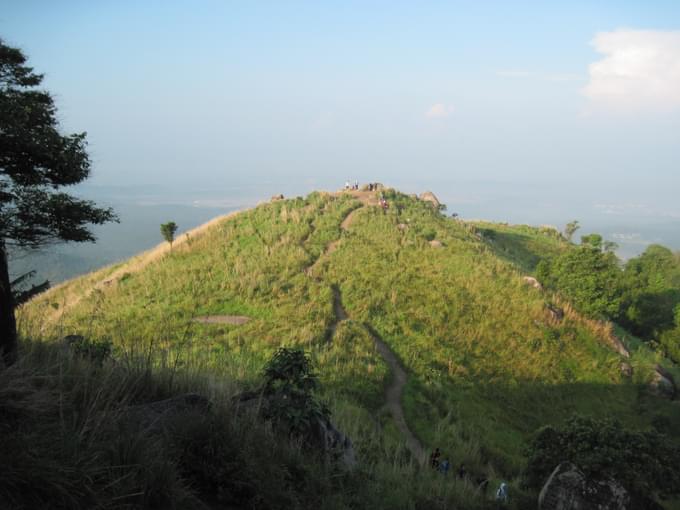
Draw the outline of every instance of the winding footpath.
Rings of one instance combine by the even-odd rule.
[[[414,458],[420,464],[424,464],[427,459],[427,455],[421,443],[409,428],[405,418],[404,412],[401,402],[408,376],[395,354],[378,333],[368,324],[363,325],[373,339],[378,352],[388,366],[392,375],[391,380],[385,391],[385,406],[391,414],[397,428],[405,439],[406,445]],[[347,313],[342,303],[342,296],[338,285],[332,285],[333,297],[333,308],[335,319],[328,331],[326,339],[330,343],[333,339],[339,323],[349,318]],[[342,232],[348,232],[356,213],[365,207],[375,205],[372,196],[357,197],[365,205],[351,211],[344,219],[340,225]],[[314,268],[318,265],[319,261],[334,252],[342,241],[342,237],[330,242],[326,247],[324,251],[306,271],[307,275],[313,277]]]

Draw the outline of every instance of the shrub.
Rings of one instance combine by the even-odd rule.
[[[539,488],[546,480],[557,465],[565,461],[572,462],[592,478],[612,477],[635,495],[650,496],[659,491],[667,495],[680,495],[680,448],[672,444],[665,435],[655,431],[638,432],[624,429],[620,422],[609,419],[601,420],[576,416],[571,418],[560,428],[549,426],[541,428],[532,440],[528,449],[528,461],[526,480],[529,486]]]
[[[306,435],[317,418],[327,419],[330,415],[330,411],[326,405],[316,399],[313,394],[318,387],[318,378],[312,371],[311,361],[300,348],[283,348],[279,349],[265,367],[264,372],[265,381],[264,392],[268,400],[268,411],[271,418],[278,422],[286,424],[291,434],[298,435]]]

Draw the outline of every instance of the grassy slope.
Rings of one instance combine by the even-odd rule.
[[[407,421],[427,447],[439,446],[452,456],[453,463],[465,462],[472,473],[516,475],[522,467],[522,449],[529,434],[540,425],[557,422],[574,412],[618,417],[632,426],[647,426],[657,412],[670,415],[665,402],[649,397],[619,375],[619,356],[602,346],[602,331],[570,313],[561,323],[553,323],[544,309],[549,296],[523,285],[520,276],[533,269],[540,251],[562,249],[555,240],[497,225],[493,246],[474,235],[480,227],[442,217],[427,204],[401,195],[390,195],[391,208],[385,213],[371,206],[357,211],[349,232],[342,233],[339,223],[361,203],[348,197],[313,194],[308,197],[262,205],[216,225],[138,271],[125,273],[125,265],[115,268],[120,277],[67,309],[61,318],[55,311],[72,295],[113,273],[112,268],[75,280],[33,301],[19,316],[24,335],[45,338],[74,333],[112,340],[121,353],[160,352],[171,362],[179,355],[179,365],[226,376],[247,385],[256,383],[261,365],[281,343],[303,345],[313,353],[338,422],[353,436],[363,458],[380,464],[384,459],[405,457],[396,431],[380,407],[388,370],[362,325],[370,324],[397,354],[411,374],[404,399]],[[331,285],[338,285],[351,320],[340,324],[330,345],[325,340],[334,319]],[[253,317],[243,326],[195,324],[192,317],[210,314],[238,314]],[[321,255],[329,241],[342,238],[333,254]],[[321,256],[311,279],[304,271]],[[434,236],[445,246],[432,248],[426,240]]]
[[[570,245],[562,238],[559,232],[551,227],[536,227],[525,225],[512,225],[501,223],[493,223],[482,221],[475,221],[470,224],[475,226],[476,230],[498,257],[505,259],[527,273],[532,274],[541,259],[558,255]]]

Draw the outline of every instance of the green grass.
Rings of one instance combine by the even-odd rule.
[[[621,357],[605,346],[602,328],[569,312],[560,323],[551,319],[545,307],[555,297],[523,285],[522,276],[533,271],[539,258],[556,254],[567,245],[555,234],[541,229],[481,223],[469,224],[442,216],[428,204],[388,190],[389,210],[365,206],[350,197],[319,194],[262,205],[218,224],[141,269],[99,289],[51,321],[53,308],[112,273],[111,268],[76,280],[31,302],[18,314],[23,336],[51,341],[72,333],[113,341],[116,356],[123,359],[151,351],[157,365],[177,360],[176,369],[188,372],[199,366],[201,376],[247,388],[259,384],[261,367],[279,345],[302,345],[312,356],[337,423],[349,433],[370,470],[395,501],[407,497],[400,477],[415,477],[443,498],[463,498],[467,509],[480,504],[463,485],[442,487],[415,468],[395,426],[381,404],[390,373],[364,326],[375,328],[410,373],[403,404],[408,424],[427,449],[440,446],[455,466],[464,461],[471,475],[518,481],[524,464],[523,450],[532,432],[541,425],[558,423],[574,413],[617,417],[633,428],[649,427],[659,415],[672,416],[672,405],[642,390],[643,379],[626,380],[620,372]],[[241,326],[193,323],[196,316],[217,314],[248,315],[252,320]],[[340,323],[330,343],[327,334],[334,322],[332,287],[337,287],[351,320]],[[359,206],[349,231],[339,228],[343,219]],[[633,364],[649,365],[648,353],[634,355]],[[336,251],[324,256],[324,247],[340,238]],[[429,245],[432,237],[444,244],[439,248]],[[317,261],[312,278],[304,271]]]
[[[533,274],[539,261],[543,259],[557,256],[569,245],[555,228],[550,226],[536,227],[525,225],[511,225],[504,223],[493,223],[481,221],[475,221],[470,223],[475,227],[476,231],[484,241],[494,252],[497,256],[511,262],[526,273]]]

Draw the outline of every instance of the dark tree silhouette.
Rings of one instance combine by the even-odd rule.
[[[171,222],[165,223],[160,225],[160,230],[163,237],[166,241],[170,243],[170,247],[172,250],[172,245],[174,241],[175,237],[174,237],[178,227],[175,222],[169,221]]]
[[[7,260],[9,247],[37,248],[61,241],[95,241],[87,225],[117,220],[111,209],[97,207],[95,203],[77,198],[61,191],[64,187],[81,182],[90,175],[90,162],[86,149],[86,133],[63,135],[59,132],[55,106],[51,94],[38,88],[44,77],[26,65],[26,59],[21,50],[8,46],[0,38],[0,351],[5,362],[9,364],[15,360],[17,343],[16,324],[14,314],[15,302],[13,298]]]

